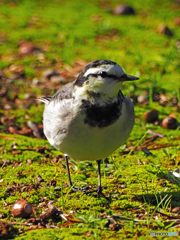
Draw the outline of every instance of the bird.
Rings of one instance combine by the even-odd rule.
[[[133,128],[135,117],[133,104],[129,97],[124,97],[122,90],[122,82],[138,80],[139,78],[134,76],[128,75],[124,72],[120,65],[113,61],[104,59],[96,60],[90,63],[83,69],[75,80],[65,85],[51,97],[42,97],[37,99],[45,104],[43,115],[43,127],[44,133],[50,144],[55,148],[64,154],[69,184],[73,189],[73,184],[71,180],[68,158],[70,158],[76,161],[97,161],[98,167],[98,180],[97,195],[102,194],[101,175],[101,160],[106,158],[122,145],[128,138]]]

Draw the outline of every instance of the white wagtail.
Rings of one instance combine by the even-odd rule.
[[[108,60],[96,60],[86,66],[75,81],[67,84],[57,91],[53,97],[44,97],[37,99],[45,103],[45,108],[43,116],[44,133],[50,144],[58,150],[64,153],[70,187],[72,183],[69,170],[68,157],[78,161],[82,161],[87,160],[92,161],[96,160],[98,164],[98,173],[99,183],[97,193],[102,193],[100,170],[101,159],[105,158],[112,153],[127,140],[132,130],[134,123],[134,108],[130,99],[124,97],[121,91],[122,82],[126,81],[137,80],[137,77],[126,75],[120,66],[115,62]]]

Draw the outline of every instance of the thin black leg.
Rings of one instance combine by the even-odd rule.
[[[65,153],[64,155],[66,164],[66,167],[68,175],[69,185],[72,186],[72,183],[69,169],[68,157]]]
[[[101,170],[100,166],[101,164],[101,160],[97,160],[98,166],[98,185],[97,192],[98,194],[102,194],[102,190],[101,181]]]
[[[65,153],[64,156],[66,164],[66,167],[68,175],[68,178],[69,184],[72,188],[71,191],[72,192],[82,191],[83,192],[87,194],[94,192],[95,191],[88,191],[88,192],[86,191],[90,188],[88,187],[80,188],[72,187],[73,186],[71,179],[69,168],[68,157]],[[101,180],[101,167],[100,169],[101,164],[101,160],[97,160],[98,166],[98,183],[97,194],[100,195],[101,193],[105,198],[107,197],[103,195],[105,194],[102,194]]]
[[[65,160],[66,164],[66,167],[68,175],[68,179],[70,187],[72,187],[71,190],[71,192],[76,192],[80,191],[84,192],[87,191],[85,190],[90,188],[86,187],[88,188],[83,188],[82,189],[74,187],[73,186],[71,179],[69,168],[68,157],[65,153],[64,155]]]

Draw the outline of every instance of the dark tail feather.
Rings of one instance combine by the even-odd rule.
[[[52,97],[43,97],[35,99],[39,101],[40,101],[46,104],[47,104],[51,101]]]

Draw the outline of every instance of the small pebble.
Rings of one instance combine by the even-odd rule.
[[[172,212],[175,213],[180,213],[180,207],[176,207],[172,209]]]
[[[50,80],[51,80],[52,83],[58,84],[62,83],[66,83],[66,78],[62,76],[52,76]]]
[[[55,71],[51,69],[48,69],[44,71],[42,75],[42,81],[47,81],[52,80],[50,79],[54,76],[60,76],[60,71]]]
[[[165,94],[160,94],[159,97],[159,103],[164,106],[166,106],[166,105],[168,101],[168,96]]]
[[[19,50],[18,48],[19,54],[24,55],[28,55],[32,53],[33,53],[33,52],[35,48],[33,44],[29,42],[24,42],[26,43],[22,43],[19,48]]]
[[[145,102],[146,100],[146,98],[144,94],[140,94],[142,95],[139,95],[137,99],[138,103],[142,103],[141,104]]]
[[[178,17],[174,19],[174,23],[176,26],[180,26],[180,17]]]

